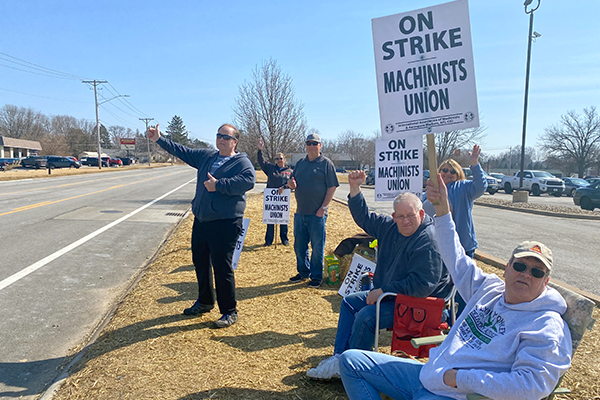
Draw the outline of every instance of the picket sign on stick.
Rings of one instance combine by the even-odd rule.
[[[428,156],[430,175],[430,179],[432,182],[434,187],[438,188],[439,186],[437,178],[437,167],[438,169],[434,134],[426,134],[427,140]],[[434,204],[432,201],[432,204],[437,205],[440,203],[437,200]]]

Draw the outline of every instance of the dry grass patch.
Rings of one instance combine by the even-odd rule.
[[[52,169],[49,175],[47,169],[29,169],[17,167],[12,169],[9,171],[0,172],[0,181],[5,181],[27,179],[39,179],[56,177],[74,175],[91,174],[96,173],[113,172],[118,170],[123,171],[171,166],[173,164],[167,163],[152,163],[151,166],[144,164],[136,164],[120,167],[104,167],[100,169],[96,167],[66,168],[60,168]]]
[[[58,393],[56,399],[249,399],[347,399],[341,382],[323,383],[308,380],[304,372],[332,353],[341,297],[337,295],[337,288],[324,285],[319,289],[308,289],[304,283],[290,284],[286,281],[296,273],[294,252],[291,246],[263,247],[265,227],[262,223],[262,195],[250,195],[246,215],[251,221],[236,277],[240,321],[228,329],[212,329],[212,323],[220,316],[217,310],[200,317],[193,318],[182,316],[181,311],[195,300],[197,289],[189,245],[192,219],[188,217],[169,240],[139,283],[123,302],[97,341],[93,343]],[[600,327],[587,334],[575,358],[573,367],[565,379],[575,394],[569,398],[586,399],[598,398],[598,338]],[[346,207],[334,202],[331,206],[327,224],[326,254],[330,254],[341,240],[361,231],[354,223]],[[478,263],[488,271],[499,271],[492,267]]]

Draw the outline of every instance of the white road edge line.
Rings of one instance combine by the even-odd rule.
[[[197,179],[195,178],[172,190],[128,214],[91,233],[86,236],[63,248],[24,269],[1,281],[0,282],[0,290],[1,290],[23,278],[39,269],[63,255],[76,248],[97,236],[131,217],[140,212],[173,193],[179,190]]]

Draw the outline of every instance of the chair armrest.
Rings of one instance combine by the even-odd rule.
[[[489,399],[485,396],[473,393],[469,393],[471,394],[467,394],[466,398],[468,399],[466,400],[478,400]]]
[[[411,339],[411,343],[413,347],[418,348],[421,346],[434,344],[437,345],[441,344],[443,342],[447,335],[436,335],[438,336],[420,337]]]

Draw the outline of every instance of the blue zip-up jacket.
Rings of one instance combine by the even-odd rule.
[[[447,185],[448,193],[448,197],[451,209],[452,218],[455,224],[456,228],[461,244],[466,252],[473,251],[479,247],[476,237],[472,215],[474,200],[484,194],[487,189],[487,182],[480,164],[470,167],[473,174],[473,180],[464,180],[453,182]],[[425,192],[422,197],[423,207],[428,214],[433,217],[435,213],[434,207],[426,198]]]
[[[216,149],[193,149],[174,142],[161,136],[157,142],[161,148],[176,156],[191,166],[197,169],[197,176],[196,193],[192,203],[192,213],[201,221],[210,221],[243,217],[246,205],[246,197],[245,193],[253,188],[256,180],[256,174],[253,166],[245,153],[237,153],[223,165],[214,172],[213,176],[216,180],[216,192],[208,192],[203,184],[208,178],[208,174],[219,153]]]
[[[429,297],[444,298],[449,292],[452,286],[448,272],[442,261],[435,238],[435,231],[432,218],[425,214],[421,224],[414,234],[408,237],[403,236],[399,231],[397,225],[391,217],[370,213],[361,192],[347,201],[355,223],[368,234],[376,238],[378,242],[378,248],[377,265],[373,280],[374,289],[380,288],[385,292],[393,292],[420,298]]]

